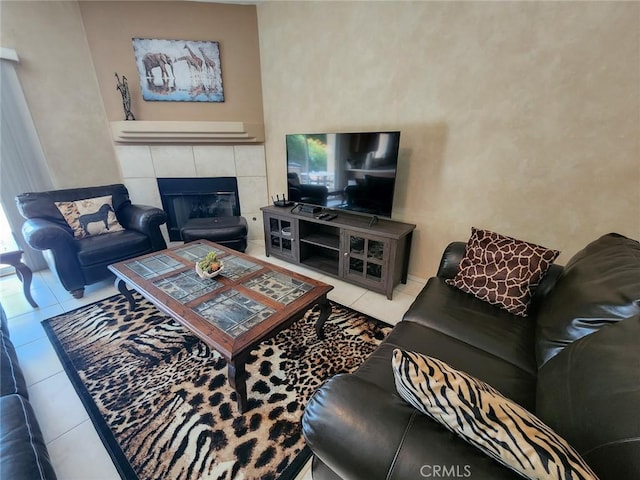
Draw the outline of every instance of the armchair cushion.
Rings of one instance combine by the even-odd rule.
[[[112,204],[112,196],[104,196],[67,202],[54,202],[66,221],[73,231],[74,237],[81,238],[92,235],[99,235],[124,230],[116,217]]]
[[[81,266],[89,266],[99,264],[109,264],[144,254],[150,251],[150,242],[148,236],[132,230],[124,230],[109,234],[86,237],[83,241],[79,243],[77,252],[78,260]]]
[[[503,396],[491,386],[434,358],[421,354],[394,349],[392,364],[397,388],[401,397],[417,409],[504,465],[528,478],[538,480],[561,479],[598,479],[581,457],[566,441],[527,410]]]

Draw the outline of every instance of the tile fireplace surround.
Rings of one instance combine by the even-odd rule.
[[[249,227],[248,238],[254,240],[263,239],[262,218],[260,208],[268,203],[264,145],[115,145],[116,152],[124,184],[127,186],[132,202],[162,208],[156,178],[190,177],[237,177],[240,202],[242,216],[246,218]],[[169,243],[168,232],[163,225],[165,240]]]

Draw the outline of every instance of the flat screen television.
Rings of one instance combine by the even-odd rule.
[[[391,217],[397,169],[400,135],[399,131],[380,132],[293,134],[286,134],[286,142],[288,199],[298,203],[314,205],[330,209],[350,211],[374,216]]]

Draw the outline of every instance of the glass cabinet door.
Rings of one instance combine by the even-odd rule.
[[[267,244],[269,252],[277,255],[295,259],[296,255],[295,242],[295,236],[296,234],[292,220],[271,216],[267,218]]]
[[[348,251],[344,253],[345,260],[344,267],[344,274],[351,279],[363,284],[382,284],[384,280],[384,271],[385,253],[388,249],[387,242],[382,239],[371,238],[351,232],[346,232],[346,244]]]

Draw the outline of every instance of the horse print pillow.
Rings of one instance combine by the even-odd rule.
[[[69,202],[55,202],[56,206],[63,216],[68,225],[72,228],[75,238],[81,238],[92,235],[99,235],[124,230],[124,229],[118,221],[112,206],[112,196],[104,196]]]
[[[528,479],[598,480],[596,476],[576,451],[561,437],[531,413],[519,405],[503,396],[491,386],[434,358],[422,354],[394,349],[392,365],[397,391],[405,401],[502,464]]]

